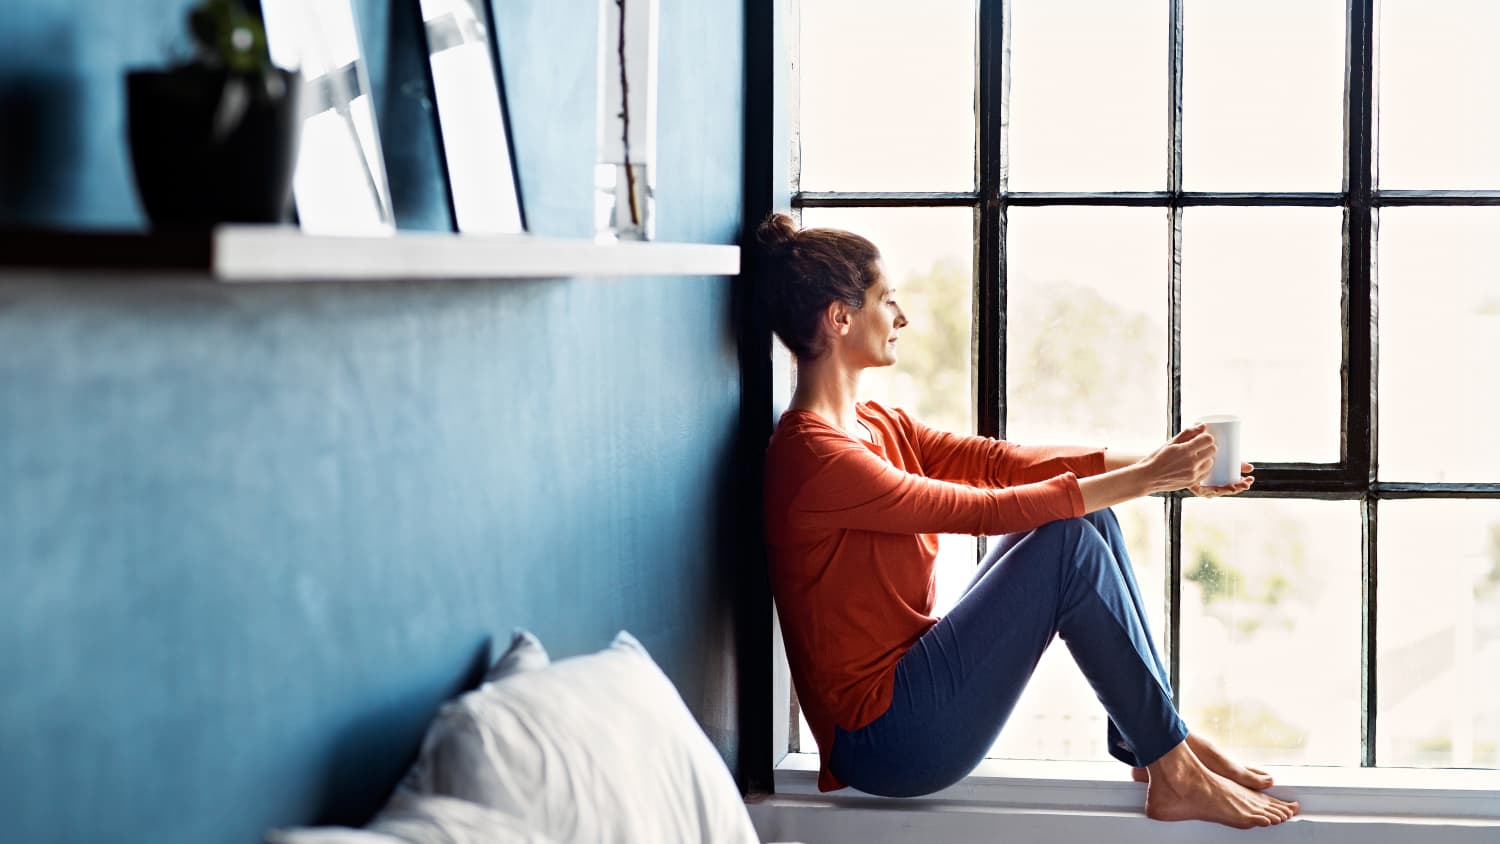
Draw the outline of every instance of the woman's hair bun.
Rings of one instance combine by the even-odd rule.
[[[775,250],[783,247],[795,239],[798,232],[798,228],[792,218],[787,214],[779,212],[773,212],[759,226],[756,233],[757,242],[768,249]]]
[[[799,360],[812,360],[821,354],[826,346],[819,320],[829,304],[838,300],[856,310],[864,306],[865,292],[878,276],[879,251],[868,239],[844,230],[820,227],[799,228],[788,213],[774,212],[756,228],[755,238],[761,257],[757,286],[765,304],[771,328]]]

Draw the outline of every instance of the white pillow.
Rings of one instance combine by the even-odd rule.
[[[513,631],[511,642],[505,651],[486,672],[483,679],[484,684],[492,683],[512,675],[546,668],[550,663],[550,657],[538,639],[528,631],[519,628]],[[428,784],[430,777],[427,769],[428,753],[422,752],[398,785],[398,793],[402,790],[415,793],[430,791]],[[437,725],[436,721],[428,727],[424,742],[424,747],[433,743]]]
[[[426,779],[421,758],[407,774],[387,804],[365,828],[327,826],[272,829],[265,837],[266,844],[551,844],[550,839],[526,827],[523,822],[496,810],[444,796],[417,793],[414,787]],[[519,629],[514,632],[509,647],[485,674],[485,683],[512,675],[546,668],[550,660],[545,650],[531,633]]]
[[[422,795],[399,789],[379,815],[364,829],[341,827],[309,827],[277,829],[266,834],[266,844],[554,844],[549,839],[525,827],[523,823],[500,812],[460,800],[434,795]]]
[[[535,637],[516,637],[527,652],[510,661],[513,669],[443,707],[428,732],[408,786],[415,791],[450,796],[494,809],[559,842],[757,842],[756,835],[732,776],[671,683],[636,639],[622,630],[607,649],[536,668]]]
[[[513,631],[511,642],[506,651],[491,667],[484,676],[484,682],[494,682],[512,674],[546,668],[550,663],[550,657],[537,638],[528,631],[519,628]]]

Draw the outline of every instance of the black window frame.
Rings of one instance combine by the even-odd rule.
[[[1377,480],[1378,294],[1375,259],[1378,208],[1421,206],[1500,206],[1500,190],[1378,190],[1375,183],[1374,56],[1376,0],[1346,0],[1343,189],[1335,192],[1191,192],[1182,190],[1183,45],[1185,0],[1169,0],[1168,91],[1170,97],[1167,190],[1138,192],[1011,192],[1005,182],[1009,170],[1004,118],[1008,111],[1009,0],[976,0],[976,190],[935,192],[801,191],[793,172],[791,205],[798,214],[805,208],[906,208],[967,207],[974,210],[974,338],[977,357],[974,383],[978,433],[1001,438],[1006,430],[1007,298],[1005,235],[1009,207],[1105,206],[1165,208],[1168,212],[1170,277],[1166,297],[1169,343],[1167,428],[1181,430],[1181,245],[1183,210],[1195,206],[1334,207],[1342,209],[1340,457],[1336,463],[1257,463],[1256,484],[1244,497],[1359,500],[1362,530],[1360,723],[1360,766],[1376,767],[1378,521],[1381,500],[1459,498],[1500,500],[1500,483],[1395,483]],[[1173,689],[1180,691],[1182,544],[1182,502],[1189,492],[1165,493],[1167,622],[1164,634]]]

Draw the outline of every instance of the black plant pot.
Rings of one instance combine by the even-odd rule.
[[[196,65],[188,65],[170,69],[134,70],[127,73],[127,120],[130,151],[137,193],[154,228],[202,228],[223,222],[278,223],[290,219],[291,190],[301,130],[299,109],[301,84],[299,73],[275,68],[266,78]]]

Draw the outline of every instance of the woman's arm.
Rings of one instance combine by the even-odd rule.
[[[930,477],[976,486],[989,487],[1008,486],[1038,482],[1070,471],[1080,477],[1099,474],[1109,468],[1103,461],[1103,449],[1084,446],[1043,446],[1023,445],[987,437],[957,435],[927,426],[896,410],[899,421],[908,426],[910,440],[919,451],[924,473]]]
[[[1122,452],[1107,449],[1104,454],[1105,471],[1110,472],[1131,466],[1143,460],[1144,456],[1136,453]]]
[[[1150,487],[1149,478],[1143,466],[1138,463],[1106,471],[1102,474],[1079,479],[1078,483],[1083,498],[1085,512],[1093,512],[1117,505],[1133,499],[1147,495],[1154,491]]]
[[[1050,521],[1080,515],[1086,510],[1075,477],[1064,473],[1041,482],[994,489],[942,481],[902,471],[862,446],[849,446],[820,456],[818,469],[795,487],[786,503],[788,518],[802,527],[850,529],[897,533],[939,533],[1000,534],[1032,529]]]

